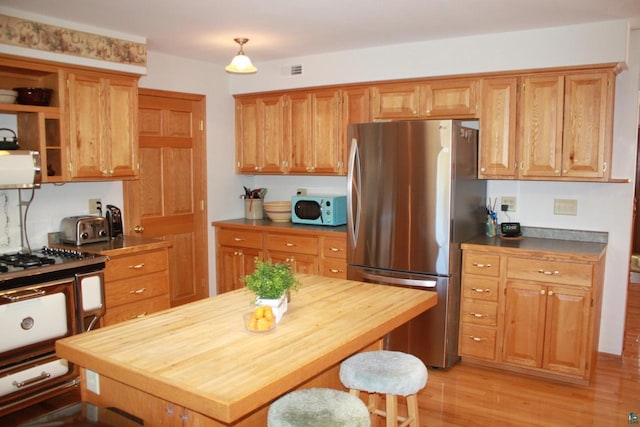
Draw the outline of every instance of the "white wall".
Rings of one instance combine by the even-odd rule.
[[[258,74],[248,76],[227,76],[222,66],[149,52],[148,75],[141,79],[141,87],[206,94],[207,98],[208,215],[210,220],[242,217],[243,211],[239,197],[243,185],[269,188],[267,199],[286,199],[299,187],[309,188],[312,192],[345,192],[345,178],[237,176],[234,171],[234,109],[231,94],[331,84],[415,77],[615,62],[626,61],[628,32],[626,21],[613,21],[601,23],[445,40],[304,57],[258,64]],[[633,184],[599,184],[489,181],[490,196],[509,195],[518,197],[518,212],[512,217],[525,225],[607,231],[609,236],[600,345],[600,351],[621,354],[629,254]],[[59,186],[46,185],[38,191],[29,216],[29,228],[32,241],[45,242],[47,231],[58,231],[60,217],[87,212],[87,198],[101,197],[106,202],[122,204],[121,183],[88,183]],[[631,33],[629,68],[617,78],[613,177],[633,179],[638,111],[638,80],[640,73],[640,32]],[[577,198],[579,214],[575,217],[553,216],[553,198]],[[213,232],[209,228],[210,289],[215,290],[215,258]],[[287,77],[281,70],[294,64],[303,64],[303,76]]]

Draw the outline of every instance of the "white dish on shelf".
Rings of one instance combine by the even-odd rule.
[[[0,104],[14,104],[16,100],[18,94],[15,90],[0,89]]]

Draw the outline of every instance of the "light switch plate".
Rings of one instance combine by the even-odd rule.
[[[554,199],[554,215],[566,215],[577,216],[577,199]]]

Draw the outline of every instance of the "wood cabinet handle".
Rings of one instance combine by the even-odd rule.
[[[127,268],[131,269],[141,269],[146,265],[143,263],[139,263],[141,264],[132,265]]]
[[[131,294],[141,294],[145,292],[146,292],[146,288],[142,288],[136,290],[132,290],[128,292]]]
[[[144,227],[140,225],[136,225],[134,228],[134,230],[136,233],[140,233],[144,232]]]
[[[546,275],[558,275],[561,273],[557,270],[553,271],[549,271],[541,269],[540,270],[539,268],[538,273]]]
[[[332,252],[339,252],[343,251],[343,249],[334,247],[331,247],[329,250]]]
[[[237,242],[241,242],[245,240],[244,238],[240,237],[234,237],[234,241]]]
[[[291,263],[295,262],[295,258],[293,257],[289,258],[285,258],[287,259],[285,260],[287,263]]]
[[[472,290],[478,293],[490,293],[490,289],[486,288],[487,289],[475,288],[471,288]]]
[[[488,263],[484,264],[485,263],[475,263],[474,261],[473,266],[474,266],[478,268],[488,268],[492,267],[492,264]]]
[[[540,294],[543,295],[545,295],[546,291],[544,290],[540,290]]]
[[[481,318],[490,316],[488,314],[484,314],[480,313],[471,312],[470,315],[476,318]]]
[[[242,256],[243,254],[243,252],[241,251],[234,251],[234,256]]]
[[[469,336],[470,339],[476,342],[487,341],[487,338],[478,337],[474,336]]]
[[[289,243],[285,243],[285,246],[290,247],[295,247],[296,245],[297,244],[293,243],[287,242]]]
[[[129,318],[133,319],[145,317],[147,314],[147,312],[145,312],[135,315],[134,315]]]
[[[345,270],[339,269],[330,269],[329,271],[332,273],[341,273]]]
[[[552,291],[548,291],[548,295],[550,296],[554,295],[554,292]]]

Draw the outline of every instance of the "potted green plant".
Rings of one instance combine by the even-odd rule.
[[[287,308],[288,304],[288,294],[290,290],[298,290],[300,283],[295,277],[289,265],[281,263],[272,263],[268,261],[262,261],[256,257],[255,259],[256,267],[253,273],[245,276],[244,280],[246,288],[256,294],[255,305],[267,305],[271,306],[276,317],[276,322],[279,322]]]

